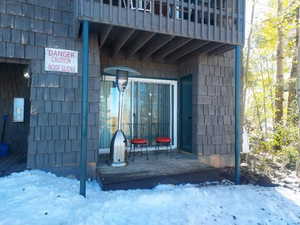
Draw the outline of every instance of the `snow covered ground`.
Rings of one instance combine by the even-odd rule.
[[[243,186],[223,185],[198,187],[190,185],[175,186],[171,185],[162,185],[150,190],[138,190],[102,192],[95,182],[88,182],[87,187],[87,200],[78,195],[79,184],[77,180],[66,178],[59,178],[52,174],[39,171],[26,171],[21,173],[17,173],[7,177],[0,178],[0,225],[7,225],[126,225],[198,225],[202,224],[209,225],[227,225],[237,224],[241,225],[270,224],[275,225],[300,224],[300,192],[294,192],[288,189],[280,188],[269,188],[247,185]]]

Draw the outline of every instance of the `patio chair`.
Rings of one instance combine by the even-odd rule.
[[[141,136],[139,137],[133,137],[130,141],[129,157],[133,156],[132,157],[132,161],[136,160],[135,159],[136,152],[139,146],[141,148],[144,147],[145,147],[146,153],[146,159],[149,160],[149,156],[148,147],[149,143],[147,139]],[[137,130],[138,128],[138,124],[135,124],[131,127],[136,127],[133,129]],[[140,127],[143,127],[141,124]],[[141,153],[142,154],[143,154],[142,150]],[[132,135],[132,132],[131,133]]]
[[[156,144],[156,148],[157,156],[160,149],[160,146],[166,146],[168,147],[167,154],[168,154],[168,156],[171,151],[171,147],[172,139],[169,137],[157,137],[155,140]]]

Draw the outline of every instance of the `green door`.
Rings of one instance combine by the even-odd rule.
[[[181,77],[180,88],[180,93],[181,97],[180,98],[181,118],[180,125],[181,129],[180,134],[180,143],[181,149],[188,152],[192,152],[192,75],[190,75],[182,78]]]

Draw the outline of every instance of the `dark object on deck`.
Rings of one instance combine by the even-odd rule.
[[[3,118],[3,126],[1,135],[0,148],[0,157],[5,156],[9,155],[8,154],[8,145],[4,143],[5,132],[7,119],[8,119],[8,115],[4,115]]]

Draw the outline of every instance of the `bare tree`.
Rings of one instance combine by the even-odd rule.
[[[275,116],[274,121],[275,129],[281,124],[283,116],[283,100],[284,102],[283,93],[283,87],[284,79],[283,72],[284,74],[283,67],[283,58],[284,60],[283,51],[283,41],[284,33],[282,23],[282,17],[283,7],[282,0],[277,0],[278,5],[277,6],[277,14],[279,21],[277,25],[277,30],[278,38],[277,42],[276,59],[277,66],[276,73],[276,77],[275,98]],[[280,149],[280,145],[276,144],[275,149]]]
[[[244,75],[243,86],[244,84],[243,93],[242,109],[242,113],[244,116],[246,97],[248,87],[249,69],[250,58],[251,54],[252,46],[252,38],[253,34],[254,18],[255,12],[256,0],[253,0],[252,3],[251,16],[250,23],[250,27],[249,34],[247,40],[247,51],[245,57],[245,66]],[[244,121],[242,121],[242,124],[244,124]],[[244,118],[244,117],[245,116],[241,117]]]
[[[296,73],[297,79],[297,95],[298,105],[298,109],[300,109],[300,7],[298,7],[297,10],[297,20],[296,37],[298,38],[297,45],[297,69]],[[299,113],[299,118],[300,116],[300,111]]]
[[[296,84],[297,76],[298,78],[300,72],[299,67],[299,55],[300,53],[298,53],[300,48],[299,39],[300,34],[299,21],[299,7],[298,7],[295,14],[296,18],[296,22],[297,26],[296,25],[295,43],[294,54],[292,63],[292,67],[290,75],[289,85],[288,108],[287,114],[288,120],[289,123],[293,123],[295,126],[297,123],[297,117],[294,115],[297,114],[298,109],[297,108],[297,97]]]

